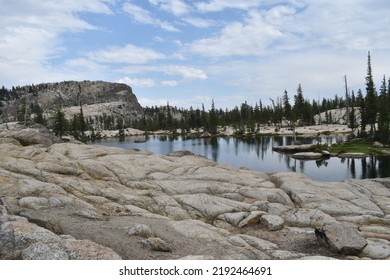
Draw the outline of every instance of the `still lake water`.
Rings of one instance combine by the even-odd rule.
[[[390,177],[390,157],[369,157],[362,159],[343,159],[336,157],[320,161],[297,160],[292,158],[287,155],[272,151],[272,147],[277,146],[294,144],[292,136],[266,136],[247,139],[231,138],[191,138],[163,136],[140,136],[129,136],[121,141],[117,138],[113,138],[98,140],[88,144],[100,145],[130,149],[137,149],[150,151],[155,153],[166,154],[176,151],[183,150],[189,150],[195,154],[202,155],[217,162],[232,165],[239,168],[243,167],[268,173],[290,171],[303,173],[314,180],[323,181],[341,181],[347,179],[358,179],[384,177]],[[299,137],[298,139],[302,144],[317,143],[321,140],[321,143],[330,145],[337,142],[341,142],[345,140],[346,136],[341,135],[339,136],[333,136],[316,138],[308,137]]]

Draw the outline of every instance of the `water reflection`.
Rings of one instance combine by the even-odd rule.
[[[307,161],[294,159],[287,155],[272,151],[272,146],[288,145],[293,144],[294,138],[289,136],[267,137],[229,138],[189,138],[178,136],[173,137],[169,136],[156,136],[152,135],[145,137],[126,137],[124,141],[120,141],[117,139],[106,139],[94,142],[93,144],[121,147],[130,149],[134,148],[142,150],[148,150],[157,153],[166,154],[180,150],[189,150],[196,154],[202,155],[220,163],[229,164],[239,167],[245,167],[256,170],[269,173],[290,171],[295,172],[301,172],[315,180],[326,181],[340,181],[346,179],[359,179],[381,177],[390,177],[390,157],[369,157],[361,159],[342,159],[335,157],[319,161]],[[297,140],[303,144],[316,143],[325,143],[329,145],[345,140],[345,136],[330,136],[328,137],[312,138],[306,137],[302,137]]]

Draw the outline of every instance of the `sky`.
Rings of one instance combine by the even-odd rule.
[[[370,50],[375,85],[379,89],[383,75],[390,76],[390,1],[382,0],[193,0],[0,0],[0,84],[8,88],[12,86],[71,80],[99,80],[125,83],[131,86],[142,106],[166,105],[168,101],[171,106],[200,108],[204,104],[208,109],[213,99],[217,108],[233,108],[244,102],[253,105],[260,100],[267,105],[271,99],[280,98],[286,89],[292,102],[300,83],[304,97],[311,100],[344,95],[344,76],[347,76],[349,89],[356,92],[360,87],[364,93],[367,70],[367,55]]]

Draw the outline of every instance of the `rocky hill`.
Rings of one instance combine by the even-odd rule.
[[[80,103],[83,107],[83,113],[85,118],[89,118],[96,123],[105,115],[115,119],[122,118],[126,124],[142,115],[143,110],[132,91],[131,87],[124,84],[99,81],[84,81],[80,82],[74,81],[65,81],[57,83],[47,83],[14,88],[6,94],[2,94],[1,103],[1,107],[2,117],[4,121],[24,120],[26,116],[30,119],[36,115],[38,110],[42,110],[45,117],[49,120],[55,111],[60,108],[64,111],[68,119],[72,118],[74,114],[80,113]]]
[[[17,132],[0,131],[0,259],[280,259],[390,259],[390,179],[354,180],[330,183],[316,182],[299,173],[280,173],[268,174],[219,164],[206,158],[185,151],[164,155],[141,151],[72,143],[59,143],[54,139],[46,140],[48,131],[30,129]],[[39,145],[29,145],[24,141],[20,142],[22,135],[33,135]]]
[[[337,109],[334,109],[323,112],[314,116],[314,120],[316,124],[321,124],[325,122],[328,123],[332,124],[336,124],[347,125],[348,116],[346,108],[341,108]],[[355,125],[359,125],[361,121],[360,107],[356,107],[354,108],[355,112]]]

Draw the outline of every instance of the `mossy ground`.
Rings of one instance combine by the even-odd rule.
[[[327,150],[331,153],[362,153],[372,155],[378,154],[382,154],[384,150],[385,151],[390,152],[390,147],[386,146],[387,147],[374,147],[372,141],[364,140],[354,140],[338,144],[334,144],[330,146],[324,145],[318,145],[317,150],[320,153],[323,149]]]

